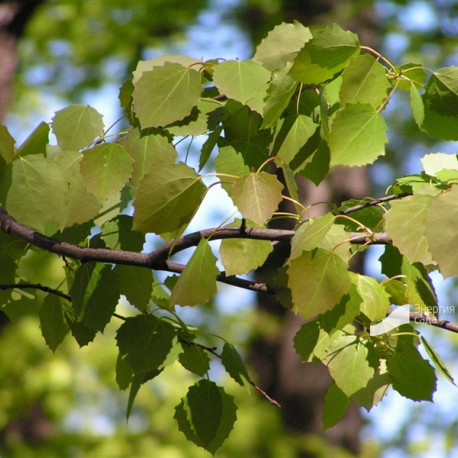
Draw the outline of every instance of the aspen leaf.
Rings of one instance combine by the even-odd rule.
[[[342,30],[338,25],[334,24],[331,26],[313,33],[313,38],[306,43],[294,60],[290,73],[292,77],[305,84],[319,84],[331,78],[348,64],[350,58],[359,52],[360,45],[357,35],[351,32]]]
[[[216,284],[216,279],[219,273],[216,263],[217,258],[213,254],[210,246],[207,240],[202,239],[191,257],[173,289],[171,299],[172,304],[183,305],[181,306],[189,305],[206,304],[217,291]]]
[[[427,208],[434,196],[427,194],[416,194],[397,201],[392,201],[390,210],[384,216],[387,234],[393,239],[393,243],[399,250],[403,254],[412,262],[420,262],[428,266],[434,262],[429,247],[429,241],[426,235],[426,224]],[[437,221],[435,221],[435,229],[437,226]]]
[[[121,145],[114,143],[104,143],[87,150],[83,153],[84,157],[80,164],[80,169],[88,191],[95,195],[101,203],[113,195],[119,192],[130,178],[132,173],[133,160]]]
[[[360,166],[372,163],[380,156],[385,154],[385,145],[387,138],[385,133],[387,129],[385,122],[378,111],[368,104],[348,104],[337,113],[332,124],[329,139],[329,146],[331,154],[331,166],[337,165],[356,166]]]
[[[201,92],[200,75],[196,70],[174,63],[166,62],[163,66],[153,67],[152,70],[143,72],[140,78],[135,82],[133,94],[134,111],[143,129],[150,127],[161,127],[183,119],[190,114],[192,109],[198,104]]]
[[[190,222],[201,203],[206,191],[206,187],[193,169],[182,163],[176,164],[158,163],[144,176],[139,186],[134,204],[135,211],[133,228],[142,232],[154,232],[158,234],[173,232]]]
[[[456,230],[458,222],[458,186],[453,186],[450,190],[435,197],[430,201],[426,211],[425,224],[425,234],[432,257],[439,267],[440,271],[445,278],[458,275],[458,251],[450,248],[457,246],[458,240],[458,234]],[[440,227],[440,234],[438,235],[438,227]]]
[[[213,80],[216,86],[228,97],[250,107],[253,110],[259,113],[263,112],[264,99],[267,91],[267,84],[270,78],[270,72],[264,68],[261,64],[252,60],[238,61],[227,61],[215,67],[214,72]]]
[[[299,257],[291,260],[287,272],[289,278],[288,285],[291,290],[293,303],[295,308],[301,315],[305,319],[312,317],[331,309],[339,303],[342,297],[348,290],[351,283],[346,264],[338,255],[320,248],[302,253]]]
[[[276,177],[265,172],[259,172],[244,176],[236,180],[233,185],[229,188],[229,192],[232,198],[234,203],[242,214],[244,218],[251,220],[259,225],[263,225],[272,215],[277,209],[279,204],[282,199],[282,192],[283,186]]]
[[[56,112],[52,123],[52,129],[57,139],[58,145],[64,150],[79,150],[84,147],[89,145],[96,137],[103,136],[103,131],[104,125],[102,119],[102,115],[93,108],[85,105],[70,105],[70,106]]]
[[[262,63],[264,67],[271,71],[277,70],[293,60],[304,44],[313,37],[309,29],[296,21],[293,23],[283,23],[278,25],[268,33],[267,37],[263,39],[256,49],[253,59],[254,61]]]

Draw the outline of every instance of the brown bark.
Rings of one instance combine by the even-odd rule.
[[[16,50],[18,41],[24,32],[25,26],[37,7],[44,1],[42,0],[23,0],[21,1],[5,1],[0,3],[0,122],[5,118],[12,95],[12,80],[18,63]]]

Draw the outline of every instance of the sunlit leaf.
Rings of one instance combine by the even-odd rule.
[[[352,103],[367,103],[377,109],[384,102],[388,95],[391,85],[387,78],[385,67],[378,62],[372,56],[365,54],[351,58],[349,65],[344,70],[342,76],[342,84],[340,88],[340,96],[341,104]]]
[[[426,235],[426,223],[427,209],[430,202],[434,196],[430,194],[416,194],[390,203],[391,208],[384,216],[387,234],[393,239],[393,243],[399,250],[403,254],[412,262],[420,262],[426,265],[432,264],[433,260],[430,253],[429,241]],[[434,224],[437,228],[437,219]]]
[[[296,309],[301,315],[305,319],[312,317],[331,309],[339,303],[343,295],[347,292],[351,282],[348,272],[346,263],[337,255],[331,252],[319,248],[312,251],[303,253],[297,258],[290,260],[290,264],[287,272],[289,279],[288,285],[291,290],[293,303]]]
[[[298,22],[288,24],[284,23],[280,24],[273,28],[257,47],[254,55],[253,60],[262,63],[265,68],[272,71],[276,70],[284,66],[287,62],[291,62],[306,42],[310,40],[312,36],[309,29]]]
[[[357,292],[361,299],[360,309],[362,313],[372,321],[379,321],[386,317],[386,313],[388,310],[390,305],[389,296],[386,292],[384,287],[373,278],[365,275],[355,274],[351,274],[352,282],[356,285]]]
[[[351,32],[342,30],[338,25],[334,24],[332,26],[317,31],[313,33],[313,38],[307,42],[295,58],[290,73],[292,77],[305,84],[318,84],[330,79],[347,65],[350,58],[359,52],[360,45],[357,35]]]
[[[360,166],[372,163],[380,156],[385,155],[385,144],[387,140],[385,133],[387,129],[385,122],[378,111],[368,104],[348,104],[342,109],[338,111],[332,124],[329,140],[329,146],[331,154],[331,166],[335,165]]]
[[[144,175],[148,172],[152,165],[161,162],[172,164],[177,157],[177,153],[170,141],[168,137],[157,132],[149,132],[141,133],[139,129],[131,129],[119,142],[125,149],[134,161],[132,175],[132,184],[137,187]]]
[[[160,127],[181,120],[190,114],[192,109],[198,104],[201,92],[200,75],[195,69],[185,67],[179,64],[166,62],[163,66],[153,67],[151,71],[145,71],[139,79],[134,84],[133,100],[135,113],[139,120],[143,129],[150,127]]]
[[[362,343],[354,336],[342,334],[339,338],[335,338],[332,343],[328,348],[328,364],[329,372],[338,387],[346,396],[350,396],[365,387],[374,374],[377,360],[375,354],[373,354],[369,347]]]
[[[435,197],[429,204],[426,212],[425,225],[425,234],[428,241],[430,251],[434,260],[438,264],[440,271],[445,278],[458,275],[458,251],[450,248],[457,246],[458,240],[458,233],[456,229],[458,224],[458,186],[453,186],[450,190]],[[440,234],[438,234],[438,228],[440,228]]]
[[[277,130],[272,151],[272,155],[276,156],[283,161],[289,163],[310,138],[311,138],[317,129],[318,125],[313,122],[310,117],[303,115],[297,115],[284,118],[280,121]]]
[[[282,199],[282,192],[283,186],[276,177],[265,172],[253,173],[237,179],[229,189],[229,191],[234,203],[242,214],[244,218],[251,220],[257,224],[262,225],[273,215]]]
[[[214,72],[213,80],[216,86],[228,97],[248,106],[259,113],[263,113],[263,102],[267,89],[267,84],[270,78],[270,72],[264,68],[261,64],[252,60],[247,60],[241,61],[238,60],[234,61],[227,61],[215,67]]]
[[[55,113],[52,125],[52,129],[57,139],[58,145],[64,150],[78,150],[89,145],[96,137],[103,136],[103,131],[104,125],[102,119],[102,115],[93,108],[85,105],[72,105]]]
[[[87,150],[84,153],[84,157],[80,164],[81,172],[88,191],[95,195],[100,202],[104,202],[107,198],[120,191],[124,185],[132,175],[132,166],[134,162],[123,147],[115,143],[104,143]]]
[[[189,223],[200,205],[206,191],[206,187],[193,169],[182,163],[176,164],[158,163],[145,175],[139,186],[135,202],[134,225],[134,229],[143,232],[154,232],[158,234],[175,231]]]

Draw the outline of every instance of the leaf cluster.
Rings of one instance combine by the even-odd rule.
[[[81,346],[89,344],[114,316],[123,320],[115,338],[119,352],[116,370],[119,389],[129,389],[128,416],[140,387],[176,361],[199,378],[175,409],[175,418],[186,437],[212,453],[222,445],[237,418],[234,399],[209,379],[209,355],[218,359],[235,382],[248,387],[253,384],[237,350],[226,340],[221,351],[202,343],[204,335],[181,320],[175,306],[206,305],[217,292],[217,281],[272,294],[286,307],[307,320],[293,340],[301,359],[326,365],[334,382],[326,395],[323,422],[326,428],[338,422],[352,400],[369,411],[391,387],[412,400],[431,400],[437,382],[433,367],[418,351],[421,342],[438,371],[454,382],[438,354],[410,323],[381,335],[371,335],[370,328],[390,314],[390,306],[408,305],[429,319],[437,319],[438,301],[428,273],[437,268],[446,276],[458,276],[458,259],[451,248],[456,240],[458,157],[436,153],[423,157],[424,173],[398,179],[392,186],[392,197],[343,202],[324,215],[313,219],[299,200],[295,178],[300,175],[317,185],[337,166],[364,166],[384,155],[388,128],[382,114],[395,91],[410,91],[412,115],[421,131],[444,140],[458,140],[458,68],[448,67],[433,72],[414,64],[398,66],[376,51],[361,45],[356,35],[335,25],[312,31],[298,23],[277,25],[259,45],[252,59],[200,62],[186,56],[166,56],[139,63],[132,79],[122,85],[119,97],[130,127],[113,135],[105,128],[101,114],[89,106],[73,105],[56,112],[50,124],[58,145],[49,145],[50,125],[41,122],[19,148],[4,126],[0,127],[0,197],[1,253],[0,284],[11,285],[26,281],[18,268],[23,257],[40,248],[66,257],[52,291],[38,288],[32,300],[22,289],[2,288],[2,309],[13,319],[37,309],[45,342],[54,351],[69,331]],[[183,236],[213,184],[222,186],[238,211],[218,228]],[[348,271],[350,258],[374,242],[388,245],[380,259],[384,281]],[[289,241],[292,252],[269,284],[259,284],[243,276],[263,265],[277,241]],[[178,143],[198,136],[202,141],[196,168],[181,159]],[[293,218],[296,228],[290,232],[269,229],[270,220],[281,217]],[[161,236],[164,245],[149,253],[141,252],[148,232]],[[123,317],[116,312],[121,295],[136,308],[136,316]],[[190,247],[196,247],[185,264],[176,263],[172,255]],[[283,214],[277,208],[285,200],[294,202],[295,213]],[[161,283],[152,271],[169,271],[169,276]],[[222,238],[218,254],[210,243]],[[281,170],[284,180],[280,181],[274,170]]]

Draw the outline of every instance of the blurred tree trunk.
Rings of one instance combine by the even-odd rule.
[[[353,404],[342,420],[332,428],[322,431],[322,416],[323,400],[331,381],[326,367],[310,363],[302,364],[292,345],[294,335],[299,329],[302,323],[300,318],[282,307],[273,297],[259,296],[258,309],[262,320],[277,320],[278,332],[272,332],[272,326],[262,327],[269,330],[269,334],[259,329],[251,342],[251,362],[258,375],[260,385],[274,398],[282,404],[281,414],[285,429],[294,434],[319,434],[328,445],[344,448],[356,455],[360,453],[360,440],[359,436],[362,422],[358,408]],[[374,25],[371,3],[366,2],[366,7],[358,9],[356,13],[349,16],[350,2],[335,0],[319,1],[283,0],[283,19],[289,21],[296,19],[306,25],[317,23],[324,26],[336,21],[343,27],[358,33],[362,42],[367,45],[376,45],[376,29]],[[316,202],[341,202],[350,198],[363,198],[369,194],[369,184],[366,170],[362,168],[341,168],[334,171],[331,178],[317,187],[312,183],[302,178],[298,182],[302,202],[306,205]],[[288,253],[289,248],[279,244],[258,274],[263,281],[278,269],[283,263]],[[245,12],[252,38],[257,42],[266,33],[260,18],[269,19],[250,7]],[[321,446],[312,445],[298,451],[298,456],[305,457],[323,456],[323,450]],[[363,258],[356,259],[351,268],[361,272],[363,267]],[[323,204],[311,208],[311,215],[316,216],[325,210]],[[276,227],[291,228],[292,223],[287,220],[276,223]],[[239,17],[243,20],[243,10]]]
[[[0,2],[0,123],[4,119],[8,110],[9,104],[12,94],[12,89],[11,82],[17,66],[17,44],[24,31],[26,25],[36,9],[44,0],[18,0],[14,1],[4,1]]]

